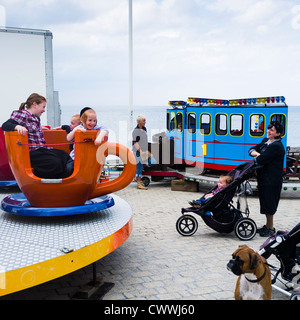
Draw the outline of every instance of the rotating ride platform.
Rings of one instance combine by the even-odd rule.
[[[62,276],[82,268],[97,261],[117,248],[126,241],[132,230],[132,210],[128,203],[113,193],[124,188],[132,181],[136,171],[136,165],[134,155],[127,148],[117,143],[104,142],[98,147],[93,144],[97,131],[91,131],[84,134],[76,132],[75,137],[76,146],[74,168],[73,172],[69,177],[57,179],[46,179],[35,176],[29,159],[28,138],[14,131],[5,133],[6,148],[9,162],[15,178],[22,193],[9,195],[1,194],[0,226],[1,230],[0,239],[0,296],[5,295],[29,288]],[[116,155],[124,162],[124,169],[119,177],[111,181],[99,179],[106,158],[108,154]],[[53,141],[52,147],[66,147],[68,143],[57,144],[58,131],[51,130],[46,133],[48,146]],[[59,135],[65,136],[65,132],[61,131]]]
[[[4,181],[0,181],[0,187],[16,187],[18,186],[16,181],[14,180],[2,180]]]
[[[126,241],[132,230],[132,210],[129,204],[121,198],[113,194],[108,195],[113,199],[114,205],[106,209],[92,213],[80,214],[70,216],[50,217],[28,216],[16,215],[0,210],[0,227],[1,231],[0,238],[1,247],[0,258],[0,296],[5,295],[29,288],[65,275],[82,268],[100,259],[113,251]]]

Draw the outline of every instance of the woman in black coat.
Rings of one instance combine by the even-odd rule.
[[[273,217],[277,209],[280,198],[281,188],[282,190],[283,174],[283,169],[285,150],[281,141],[281,136],[285,130],[279,121],[274,121],[269,124],[267,132],[267,138],[265,138],[257,145],[249,150],[249,155],[253,157],[257,164],[263,166],[257,170],[257,177],[260,206],[260,213],[266,215],[266,225],[256,231],[261,235],[266,237],[271,236],[275,233],[275,229],[273,225]]]

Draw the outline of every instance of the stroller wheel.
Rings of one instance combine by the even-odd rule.
[[[252,219],[248,218],[240,218],[236,223],[234,227],[234,230],[237,237],[241,240],[250,240],[255,236],[257,228],[256,224]]]
[[[295,293],[291,295],[290,300],[300,300],[300,293]]]
[[[191,215],[183,215],[177,220],[176,224],[176,228],[179,234],[180,234],[183,236],[190,236],[192,235],[197,231],[198,227],[198,223],[196,219],[196,218]]]

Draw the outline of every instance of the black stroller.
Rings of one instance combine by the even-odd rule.
[[[260,248],[258,253],[267,259],[272,255],[276,257],[280,263],[280,267],[274,266],[269,264],[272,274],[272,286],[277,290],[289,296],[291,300],[300,300],[300,222],[290,231],[278,231],[275,236],[273,236],[267,239]],[[275,286],[276,281],[280,282],[284,287]],[[281,279],[278,278],[279,274],[281,275]]]
[[[229,185],[219,192],[217,193],[198,209],[193,207],[185,208],[181,208],[182,216],[176,221],[176,228],[179,233],[184,236],[191,236],[198,230],[198,224],[197,220],[193,215],[187,214],[192,212],[200,216],[207,226],[220,233],[230,233],[234,231],[237,237],[242,240],[250,240],[255,236],[257,228],[255,222],[249,218],[249,214],[250,214],[247,201],[247,195],[252,194],[252,190],[250,184],[247,180],[254,175],[256,167],[254,162],[247,162],[238,166],[226,175],[232,176],[232,181]],[[243,197],[245,201],[245,208],[243,213],[241,210],[241,197]],[[237,204],[235,208],[232,199],[237,191]],[[217,188],[217,185],[206,193],[206,194],[210,193]]]

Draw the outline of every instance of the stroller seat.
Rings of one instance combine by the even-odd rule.
[[[181,209],[182,216],[177,221],[176,226],[177,230],[181,235],[188,236],[193,234],[196,232],[198,225],[196,219],[191,215],[184,213],[194,213],[200,216],[207,226],[220,233],[229,233],[235,230],[236,235],[242,240],[250,240],[256,235],[256,224],[252,219],[248,218],[249,214],[248,206],[244,216],[240,209],[239,198],[238,199],[237,207],[234,206],[232,200],[236,192],[239,190],[239,196],[244,195],[246,198],[248,188],[245,187],[241,188],[242,184],[253,175],[255,168],[255,162],[247,162],[238,166],[226,175],[232,176],[232,182],[222,190],[209,199],[199,208],[190,207]],[[205,195],[217,189],[217,184],[205,194]]]

